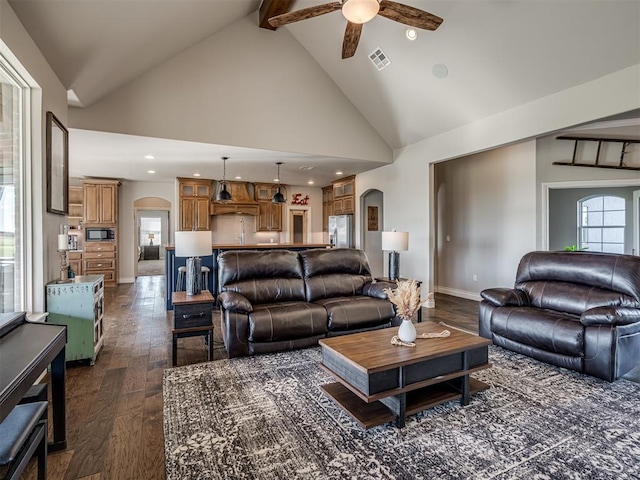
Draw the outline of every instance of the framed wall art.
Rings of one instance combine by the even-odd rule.
[[[68,131],[52,112],[47,112],[46,119],[46,159],[47,181],[47,212],[62,215],[67,215],[68,211],[68,185],[69,181],[68,168]]]
[[[367,223],[368,227],[368,231],[376,231],[379,229],[378,216],[378,206],[367,206],[367,217],[368,221]]]

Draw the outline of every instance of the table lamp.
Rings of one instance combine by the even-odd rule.
[[[202,289],[201,264],[200,256],[207,256],[212,255],[212,239],[210,231],[184,231],[175,233],[175,257],[187,257],[186,266],[185,290],[187,295],[196,295],[200,293]]]
[[[152,246],[153,246],[154,233],[149,233],[148,235],[149,241],[149,245]]]
[[[382,231],[382,251],[389,251],[389,262],[388,275],[390,280],[395,282],[399,277],[399,251],[404,251],[408,250],[408,232],[398,232],[395,230],[386,232]]]

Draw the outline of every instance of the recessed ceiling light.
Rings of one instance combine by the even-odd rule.
[[[313,185],[315,183],[313,182],[315,181],[311,180],[307,182],[309,185]]]
[[[336,175],[341,175],[344,173],[341,171],[336,171],[336,173],[335,171]]]
[[[156,172],[153,170],[148,170],[147,173],[151,174],[155,174]]]
[[[279,178],[275,178],[274,177],[273,182],[279,182]]]
[[[412,41],[416,39],[417,37],[417,32],[416,30],[412,28],[408,28],[406,31],[406,37],[410,40]]]
[[[448,69],[446,65],[442,64],[434,64],[431,69],[433,76],[440,79],[445,78],[448,76]]]
[[[150,155],[145,155],[145,157],[143,158],[150,160],[156,159],[155,158],[154,156],[149,154]]]
[[[239,180],[243,178],[240,176],[235,176],[235,179]]]
[[[194,173],[193,176],[195,177],[199,177],[202,175],[199,173]]]

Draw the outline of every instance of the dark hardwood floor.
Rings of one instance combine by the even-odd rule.
[[[164,276],[143,276],[134,283],[105,289],[105,314],[104,319],[105,341],[94,366],[82,365],[69,366],[67,370],[67,430],[68,448],[62,452],[53,453],[48,456],[48,479],[91,480],[145,480],[164,479],[162,376],[163,370],[171,366],[171,336],[172,312],[166,312],[164,304]],[[436,294],[436,309],[423,309],[423,320],[430,320],[477,333],[477,302],[469,300]],[[207,351],[201,336],[179,339],[178,365],[207,361]],[[221,344],[220,329],[215,328],[214,359],[226,358],[224,349]],[[35,460],[22,479],[35,479]],[[640,366],[630,376],[631,380],[640,381]],[[215,313],[214,321],[216,326],[220,323]]]

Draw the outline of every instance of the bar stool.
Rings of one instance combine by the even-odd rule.
[[[185,283],[186,275],[186,266],[180,266],[178,269],[178,273],[176,285],[176,291],[184,291],[183,284]],[[205,266],[201,266],[201,270],[203,290],[208,290],[209,280],[209,276],[210,268]]]
[[[38,480],[45,480],[47,475],[46,467],[47,447],[47,402],[34,402],[25,404],[16,405],[0,425],[0,465],[8,468],[1,480],[17,480],[25,469],[33,455],[37,453],[38,463]]]

